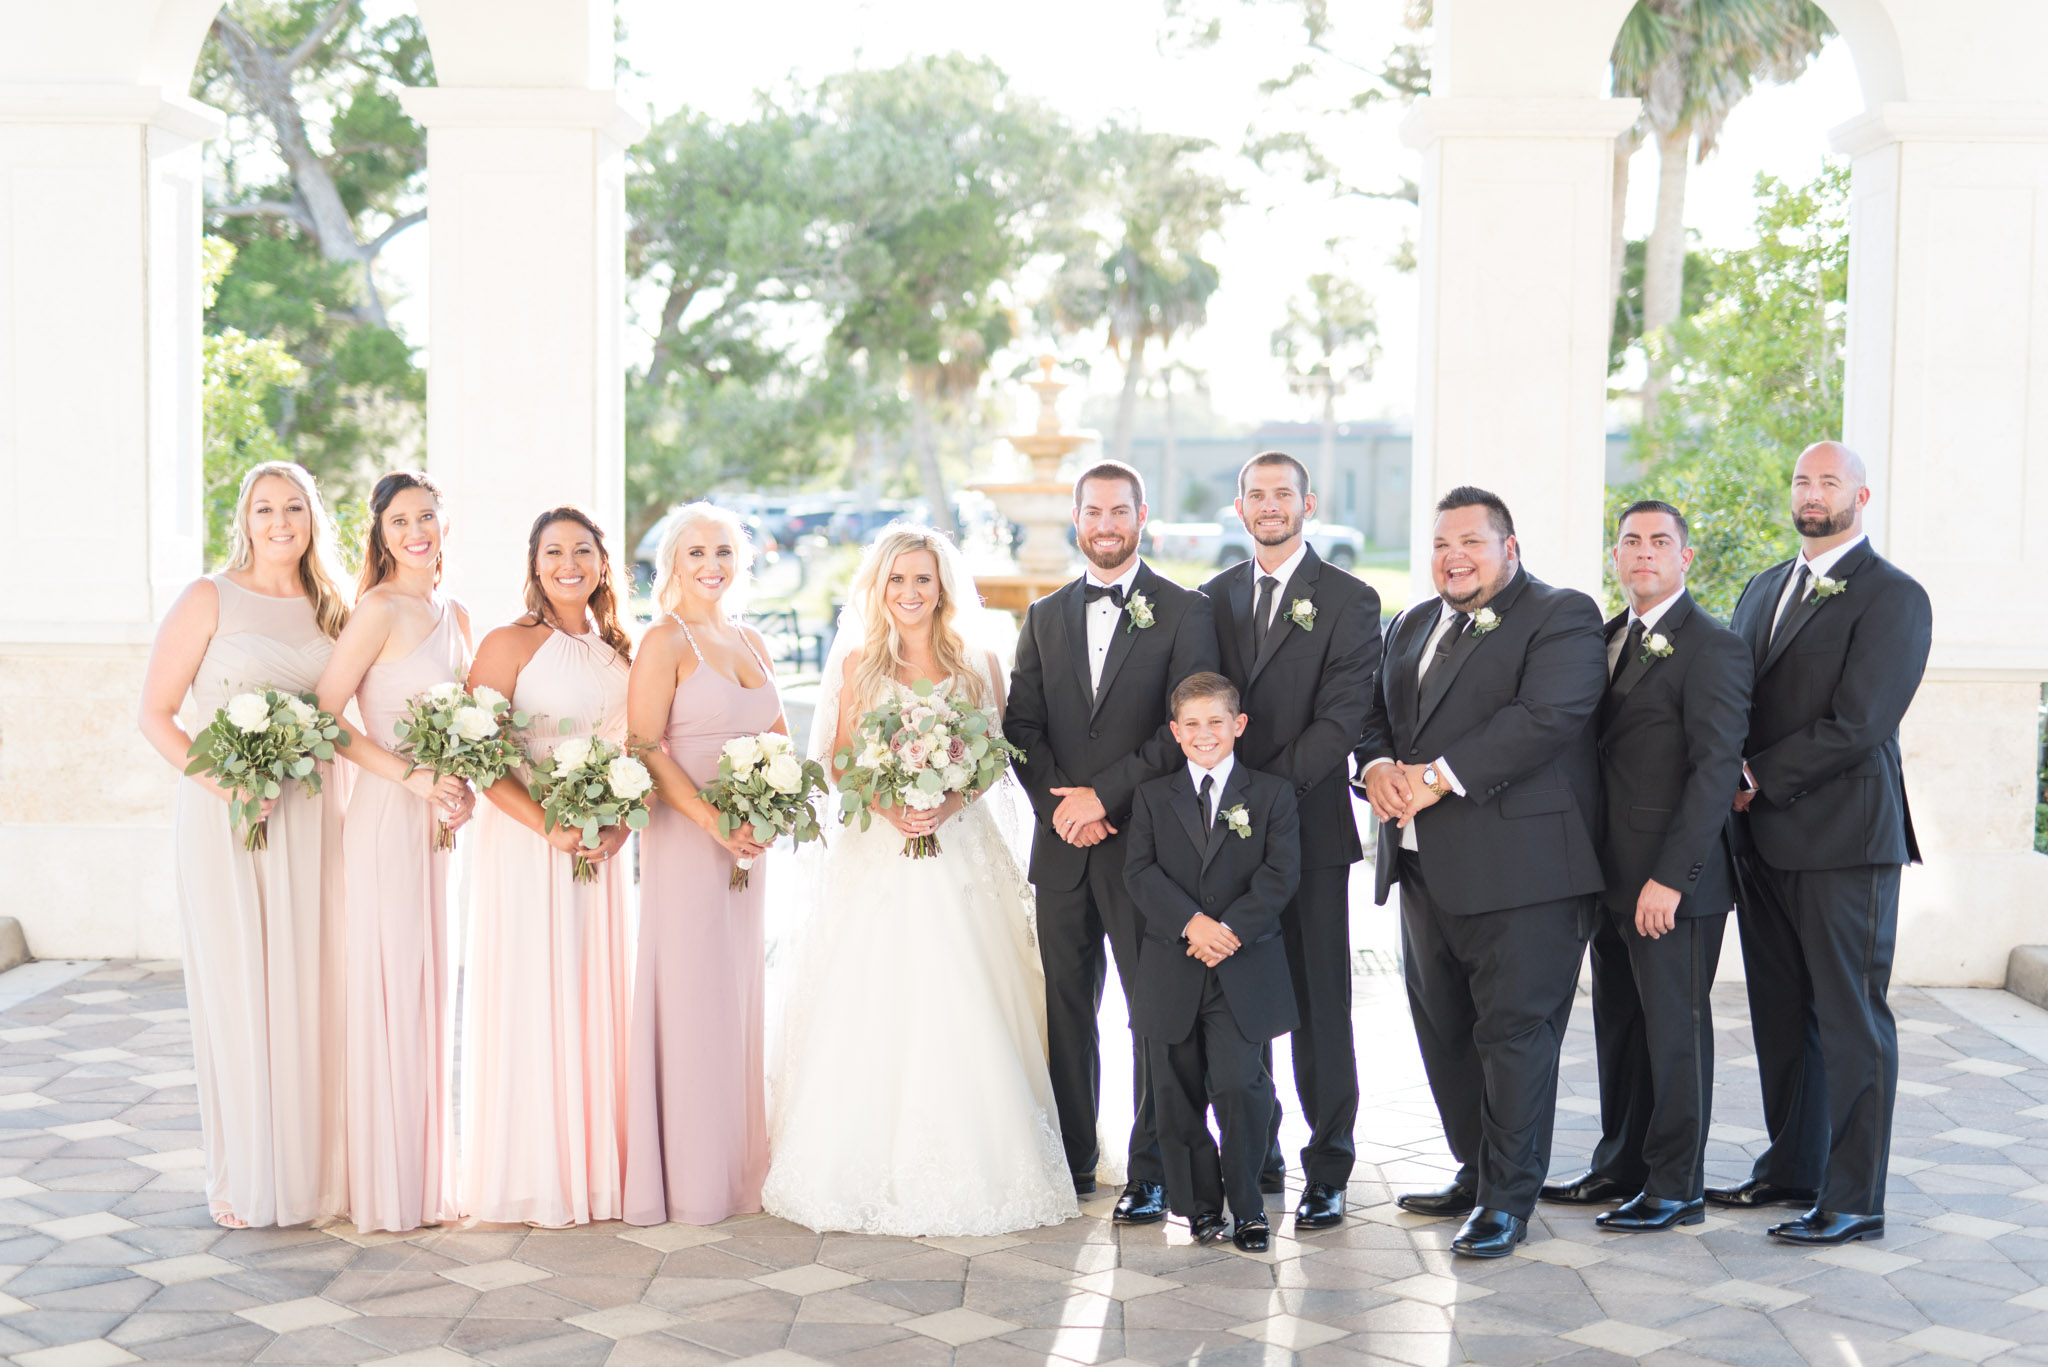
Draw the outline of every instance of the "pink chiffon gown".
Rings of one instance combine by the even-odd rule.
[[[625,1069],[628,1021],[630,850],[596,866],[596,881],[575,883],[572,858],[485,800],[476,817],[463,984],[460,1204],[465,1215],[486,1221],[556,1226],[620,1218],[623,1210]],[[544,755],[573,735],[625,743],[628,663],[595,633],[579,636],[554,631],[520,671],[510,701],[531,716],[529,749]]]
[[[352,1219],[359,1231],[406,1231],[454,1215],[450,1144],[450,966],[447,953],[447,889],[450,855],[436,849],[438,810],[395,783],[359,770],[343,829],[348,913],[347,1042],[349,1180]],[[437,625],[407,657],[368,668],[355,695],[363,730],[376,743],[397,751],[395,727],[410,700],[430,687],[464,677],[466,651],[452,602],[444,597]]]
[[[630,1043],[625,1218],[631,1224],[714,1224],[733,1214],[758,1211],[768,1164],[765,1104],[763,898],[772,858],[758,860],[746,890],[728,890],[732,855],[686,817],[657,802],[642,841],[640,936]],[[711,668],[698,652],[698,667],[676,688],[662,745],[670,757],[700,785],[716,776],[720,749],[730,739],[771,730],[782,711],[771,671],[763,684],[750,690]]]
[[[268,817],[266,851],[244,851],[244,828],[231,827],[227,804],[189,778],[178,782],[175,818],[176,872],[209,1204],[253,1226],[292,1225],[346,1212],[348,1188],[344,1149],[342,807],[341,765],[326,765],[321,794],[309,796],[290,784]],[[191,688],[201,727],[236,693],[260,689],[311,692],[334,649],[305,597],[272,598],[215,575],[220,616]]]

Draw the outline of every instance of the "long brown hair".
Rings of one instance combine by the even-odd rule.
[[[600,637],[623,659],[631,661],[632,642],[621,621],[618,598],[614,586],[613,569],[602,531],[590,516],[576,507],[566,505],[547,510],[534,521],[529,534],[526,561],[525,605],[537,623],[551,624],[571,634],[577,634],[557,618],[536,569],[543,531],[553,523],[566,522],[582,526],[593,538],[599,558],[598,584],[588,599],[588,608]]]
[[[253,540],[247,527],[254,488],[261,479],[274,476],[290,483],[306,501],[313,531],[312,540],[299,559],[298,577],[322,633],[336,639],[348,621],[349,607],[335,575],[335,547],[333,526],[317,490],[315,478],[299,464],[286,461],[270,461],[258,464],[246,472],[238,490],[230,551],[224,569],[228,571],[246,570],[254,564]]]
[[[427,492],[435,501],[437,509],[445,504],[441,490],[426,474],[412,471],[395,471],[381,477],[373,488],[370,499],[370,518],[357,588],[357,600],[396,572],[396,561],[386,543],[381,523],[382,516],[398,493],[415,488]],[[440,584],[445,553],[437,553],[434,571],[435,585]]]

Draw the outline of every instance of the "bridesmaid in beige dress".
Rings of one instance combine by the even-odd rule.
[[[359,770],[342,837],[347,878],[347,1132],[351,1215],[359,1231],[406,1231],[454,1215],[450,1110],[452,967],[446,950],[449,855],[437,849],[436,823],[459,829],[474,808],[475,795],[463,780],[408,769],[393,729],[412,698],[434,685],[463,679],[470,648],[466,610],[438,590],[445,530],[439,490],[423,475],[397,471],[376,482],[356,608],[319,683],[320,706],[338,715],[353,696],[361,723],[344,753]]]
[[[295,783],[266,808],[268,849],[249,853],[228,819],[227,794],[209,777],[183,778],[176,793],[176,867],[209,1208],[215,1222],[227,1227],[299,1224],[347,1210],[343,1117],[341,795],[334,766],[323,766],[323,792],[308,797]],[[235,693],[270,688],[304,693],[316,683],[349,613],[332,571],[331,532],[311,476],[296,464],[272,461],[249,470],[238,491],[231,553],[223,572],[194,581],[173,605],[159,631],[144,681],[139,721],[146,739],[182,773],[191,739],[177,715],[189,691],[200,727]]]
[[[631,873],[616,855],[630,833],[622,823],[609,829],[598,849],[583,852],[580,828],[544,830],[543,813],[519,772],[490,787],[478,818],[464,962],[460,1193],[463,1214],[486,1221],[555,1227],[621,1218]],[[542,514],[530,530],[525,593],[527,613],[482,639],[468,685],[492,687],[531,717],[527,748],[544,755],[575,736],[624,743],[630,639],[624,631],[602,533],[586,513],[565,506]],[[581,851],[596,867],[595,881],[575,882],[572,858]]]
[[[760,856],[763,848],[745,835],[717,836],[717,812],[695,795],[717,772],[719,751],[729,739],[787,727],[759,634],[731,620],[723,601],[744,575],[749,545],[736,517],[709,504],[695,504],[676,513],[661,547],[656,595],[662,614],[644,636],[631,669],[629,727],[655,779],[658,800],[642,840],[641,921],[630,1047],[625,1219],[632,1224],[714,1224],[735,1213],[758,1211],[768,1166],[765,1105],[763,900],[769,871],[758,857],[747,889],[728,889],[735,858]]]

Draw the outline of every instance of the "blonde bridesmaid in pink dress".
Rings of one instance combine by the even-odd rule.
[[[216,1223],[230,1227],[298,1224],[346,1212],[347,1196],[343,1119],[341,818],[344,786],[328,764],[320,794],[308,796],[294,783],[268,807],[266,851],[244,850],[244,829],[230,827],[225,793],[208,777],[186,777],[178,783],[175,823],[176,867],[209,1209]],[[249,470],[238,491],[232,548],[225,570],[191,584],[166,615],[150,658],[139,715],[143,734],[182,774],[191,738],[177,715],[189,691],[200,727],[235,693],[273,688],[298,694],[313,689],[349,614],[333,573],[331,534],[311,476],[297,465],[271,461]]]
[[[722,601],[745,575],[750,548],[737,517],[709,504],[694,504],[675,514],[660,549],[656,597],[663,614],[646,633],[633,661],[629,698],[630,729],[655,777],[658,801],[641,844],[641,920],[629,1060],[625,1219],[632,1224],[714,1224],[735,1213],[758,1211],[768,1164],[765,1109],[763,896],[771,871],[760,846],[742,834],[720,840],[715,811],[695,794],[716,775],[719,751],[731,738],[787,728],[759,634],[730,620]],[[732,891],[727,884],[736,858],[756,858],[747,889]]]
[[[467,612],[438,590],[444,529],[440,492],[422,475],[400,472],[383,476],[372,490],[370,527],[355,611],[320,682],[321,706],[339,715],[353,696],[361,723],[344,753],[359,770],[344,826],[343,858],[347,879],[347,1130],[351,1215],[359,1231],[406,1231],[454,1216],[450,1098],[452,968],[447,953],[448,854],[437,849],[437,824],[460,828],[474,808],[475,795],[463,780],[408,770],[393,729],[410,700],[434,685],[463,680],[469,651]]]
[[[583,850],[580,828],[545,831],[541,806],[526,792],[524,771],[492,785],[477,819],[463,980],[460,1206],[464,1214],[484,1221],[557,1227],[622,1217],[631,871],[617,855],[630,833],[623,823],[608,830],[597,850]],[[586,513],[559,507],[537,518],[529,534],[525,615],[483,638],[468,683],[497,689],[531,717],[528,749],[545,755],[571,739],[597,736],[624,745],[630,640],[623,629],[602,534]],[[579,853],[594,865],[595,881],[575,882],[572,865]]]

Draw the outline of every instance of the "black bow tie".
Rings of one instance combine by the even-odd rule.
[[[1084,592],[1086,601],[1091,603],[1100,598],[1107,597],[1111,599],[1118,609],[1125,607],[1126,598],[1125,591],[1121,585],[1104,586],[1091,581],[1084,584]]]

